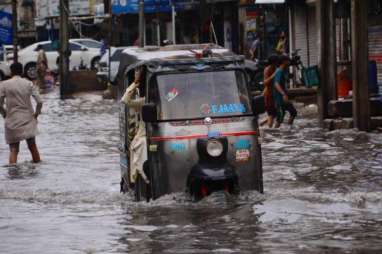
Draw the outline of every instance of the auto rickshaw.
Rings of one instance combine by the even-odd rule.
[[[185,191],[196,201],[216,191],[225,191],[234,195],[245,190],[256,190],[263,193],[262,164],[261,146],[259,142],[258,114],[265,112],[261,99],[251,98],[248,88],[248,80],[244,64],[244,58],[216,45],[173,45],[162,47],[128,48],[122,53],[119,74],[119,95],[121,96],[129,85],[133,82],[135,68],[143,68],[145,73],[140,89],[140,94],[145,96],[145,103],[142,108],[141,115],[146,127],[147,155],[143,170],[149,181],[145,181],[140,174],[134,184],[129,179],[129,147],[131,140],[129,133],[129,107],[121,103],[120,112],[120,141],[121,191],[126,192],[133,189],[137,201],[144,199],[155,199],[166,194]]]

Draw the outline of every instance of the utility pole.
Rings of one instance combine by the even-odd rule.
[[[113,33],[112,35],[113,27],[113,22],[112,5],[112,0],[109,0],[108,13],[109,11],[109,36],[108,59],[108,82],[111,82],[111,45],[113,38]]]
[[[18,1],[16,0],[12,0],[12,26],[13,44],[13,59],[14,63],[18,62],[18,18],[17,11]]]
[[[69,8],[69,0],[60,0],[60,6],[59,4],[60,12],[60,47],[59,55],[60,88],[60,99],[64,99],[67,91],[69,78],[69,53],[68,30]]]
[[[144,11],[144,0],[139,0],[139,47],[144,47],[145,27],[145,23],[144,25],[145,20]]]
[[[156,15],[157,19],[156,22],[157,38],[157,45],[160,46],[161,46],[161,41],[160,26],[160,14],[158,11]]]
[[[354,127],[355,127],[362,131],[369,131],[371,126],[370,119],[370,107],[368,81],[368,1],[354,0],[351,1],[352,41],[352,62],[353,100],[353,117]]]
[[[171,1],[172,17],[172,37],[173,43],[175,46],[176,42],[176,13],[175,4],[174,0]]]
[[[319,0],[316,4],[318,21],[319,39],[318,48],[319,46],[319,55],[320,83],[320,87],[318,91],[318,103],[319,121],[321,126],[324,126],[324,121],[328,116],[328,104],[330,100],[334,100],[337,98],[336,89],[336,50],[335,17],[335,4],[333,1],[323,0]]]

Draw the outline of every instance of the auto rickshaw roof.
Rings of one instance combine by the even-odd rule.
[[[194,64],[202,62],[207,63],[212,63],[225,62],[230,63],[244,60],[244,58],[235,54],[229,50],[214,44],[188,44],[186,45],[171,45],[162,47],[152,46],[148,46],[143,48],[135,47],[130,47],[124,50],[121,56],[119,73],[128,71],[137,67],[145,65],[155,69],[158,66],[182,64]],[[211,51],[210,57],[202,57],[202,51],[207,48]]]

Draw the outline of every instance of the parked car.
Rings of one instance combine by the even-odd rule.
[[[46,54],[48,61],[48,68],[52,71],[58,71],[59,55],[58,49],[54,42],[50,41],[43,41],[41,42],[35,43],[19,51],[19,62],[23,64],[24,70],[24,74],[27,78],[32,79],[36,79],[36,64],[38,53],[37,49],[38,45],[42,46]],[[91,69],[97,69],[100,58],[100,50],[97,48],[88,47],[75,41],[74,42],[72,38],[69,42],[69,48],[71,52],[70,61],[70,69],[80,68],[80,66],[85,66]]]
[[[10,70],[10,62],[7,60],[9,59],[8,55],[12,52],[13,48],[13,46],[11,45],[4,45],[0,47],[0,81],[4,80],[5,79],[11,75]]]
[[[110,74],[110,81],[113,85],[115,83],[117,76],[120,63],[120,59],[122,52],[128,47],[120,47],[116,48],[115,47],[111,48],[111,53],[110,60],[111,62],[110,67],[111,65]],[[101,58],[99,62],[98,72],[97,73],[97,77],[100,82],[108,82],[109,72],[109,56],[108,49],[106,52]]]
[[[103,44],[100,42],[96,40],[88,38],[81,38],[77,39],[72,39],[69,41],[73,42],[78,43],[86,47],[91,48],[101,49]]]

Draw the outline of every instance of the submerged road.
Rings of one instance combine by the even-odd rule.
[[[26,145],[22,146],[19,164],[15,167],[2,166],[7,162],[8,150],[4,140],[3,119],[0,123],[0,253],[14,254],[87,253],[328,253],[382,253],[382,133],[358,133],[352,130],[324,132],[317,127],[313,108],[305,108],[294,129],[266,130],[263,147],[265,195],[259,195],[254,192],[244,193],[238,198],[228,198],[219,192],[198,203],[190,203],[182,193],[164,197],[152,203],[135,203],[130,196],[119,194],[118,118],[118,105],[111,101],[104,101],[97,95],[84,95],[73,100],[59,101],[57,94],[44,95],[45,106],[40,120],[40,134],[38,141],[44,163],[37,165],[31,164]]]

